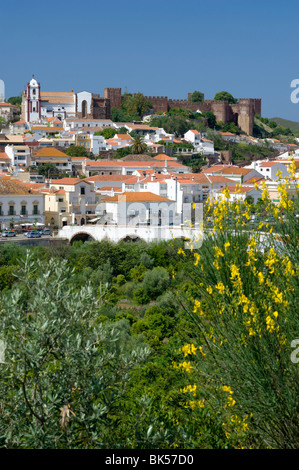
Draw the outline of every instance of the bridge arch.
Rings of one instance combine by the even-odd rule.
[[[127,234],[127,235],[119,239],[121,240],[118,241],[133,242],[143,241],[143,239],[138,236],[134,234],[130,235],[132,234]]]
[[[87,241],[96,241],[96,240],[93,236],[86,232],[77,232],[70,240],[70,244],[72,244],[76,241],[82,241],[83,243]]]

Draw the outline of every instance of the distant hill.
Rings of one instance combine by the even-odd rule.
[[[299,122],[292,121],[277,117],[272,117],[274,118],[270,118],[270,120],[275,122],[279,125],[286,128],[289,128],[296,133],[299,133]]]

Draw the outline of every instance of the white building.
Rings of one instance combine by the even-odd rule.
[[[44,223],[44,196],[39,192],[32,190],[17,182],[8,180],[0,180],[0,221],[1,229],[9,228],[11,224],[16,224],[28,222],[33,222]]]
[[[148,225],[150,224],[160,226],[164,225],[168,226],[176,222],[176,206],[175,202],[161,196],[159,196],[150,192],[141,192],[137,193],[131,192],[125,192],[103,200],[102,204],[103,218],[110,223],[114,223],[118,225]],[[99,208],[99,214],[101,214],[101,208]]]
[[[237,186],[227,186],[230,195],[229,202],[236,202],[243,201],[249,196],[253,197],[254,203],[256,203],[258,199],[262,197],[262,192],[252,187],[242,186],[241,187]],[[217,201],[217,199],[221,200],[226,199],[223,188],[219,190],[214,193],[214,197]]]
[[[32,122],[40,122],[49,117],[54,116],[62,121],[64,119],[68,117],[75,116],[76,112],[76,95],[73,91],[69,92],[42,92],[41,90],[40,83],[33,77],[30,82],[27,83],[27,87],[22,96],[22,117],[27,123]]]
[[[63,178],[61,179],[53,179],[48,181],[48,192],[45,196],[46,223],[52,225],[60,227],[69,224],[75,224],[82,225],[95,217],[95,208],[99,202],[92,183],[76,178]]]
[[[258,171],[264,178],[268,178],[274,181],[281,175],[282,178],[289,176],[288,169],[287,171],[287,166],[282,163],[283,162],[275,161],[255,161],[257,162],[253,162],[248,166],[245,168],[252,168]]]
[[[5,152],[8,157],[9,157],[11,162],[11,166],[15,168],[18,167],[22,167],[27,168],[30,164],[31,154],[30,149],[28,146],[24,145],[17,145],[19,146],[11,145],[7,145],[5,148]]]

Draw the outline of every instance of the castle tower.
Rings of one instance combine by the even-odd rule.
[[[37,82],[34,77],[34,75],[30,82],[27,83],[27,87],[24,93],[24,101],[25,99],[24,108],[24,119],[28,122],[38,122],[41,118],[41,102],[40,87],[40,83]]]

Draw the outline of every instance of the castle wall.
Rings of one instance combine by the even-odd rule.
[[[121,94],[121,88],[105,88],[104,91],[104,98],[109,99],[110,101],[110,109],[111,107],[120,108],[121,106],[122,99]]]

